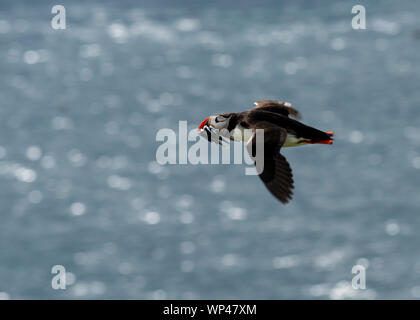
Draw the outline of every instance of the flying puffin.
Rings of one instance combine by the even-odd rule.
[[[242,141],[247,142],[247,149],[252,159],[255,159],[255,150],[256,138],[255,129],[264,129],[264,166],[262,171],[259,176],[269,191],[279,200],[284,204],[292,199],[293,177],[291,168],[285,157],[280,154],[281,147],[291,147],[300,146],[308,144],[332,144],[334,132],[325,132],[306,125],[296,120],[301,119],[301,115],[296,109],[292,108],[290,103],[272,100],[263,100],[254,102],[255,107],[247,111],[236,113],[224,113],[206,118],[198,127],[199,135],[205,137],[208,141],[223,144],[225,138],[235,141]]]

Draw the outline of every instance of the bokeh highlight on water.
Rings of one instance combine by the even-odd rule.
[[[53,30],[50,26],[52,1],[2,1],[0,5],[0,197],[0,298],[9,299],[166,299],[217,298],[262,299],[383,299],[420,298],[419,212],[420,144],[420,68],[419,3],[412,1],[263,1],[217,2],[177,1],[60,1],[67,9],[67,30]],[[285,207],[270,195],[256,176],[245,176],[243,166],[223,165],[182,165],[161,166],[156,163],[156,132],[162,128],[178,129],[178,120],[187,120],[191,130],[210,114],[243,111],[259,99],[289,100],[303,114],[305,123],[336,134],[334,146],[310,146],[283,150],[294,171],[296,191],[293,201]],[[367,30],[358,31],[351,29],[351,6],[358,4],[367,6]],[[51,289],[51,266],[59,264],[66,266],[68,285],[66,290]],[[351,288],[352,268],[356,263],[367,267],[366,291]]]

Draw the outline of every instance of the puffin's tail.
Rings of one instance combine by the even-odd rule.
[[[333,140],[334,132],[330,131],[324,133],[327,135],[327,139],[314,139],[307,143],[314,144],[333,144]]]

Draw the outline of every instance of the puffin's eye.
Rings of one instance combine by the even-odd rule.
[[[224,117],[219,116],[215,118],[215,121],[216,123],[224,121]]]

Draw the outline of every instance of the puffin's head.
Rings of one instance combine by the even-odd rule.
[[[219,134],[219,132],[227,131],[228,126],[230,117],[230,115],[226,114],[217,115],[211,116],[207,118],[202,121],[198,128],[200,135],[206,137],[208,141],[211,141],[219,143],[222,138]]]
[[[202,130],[205,126],[211,127],[211,128],[220,130],[223,129],[227,129],[229,123],[230,115],[231,114],[222,114],[218,115],[211,116],[202,121],[202,122],[198,128],[198,130]]]

